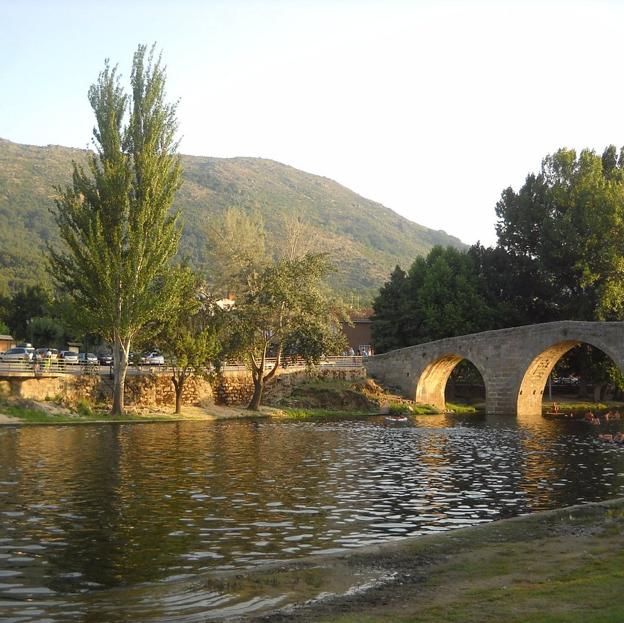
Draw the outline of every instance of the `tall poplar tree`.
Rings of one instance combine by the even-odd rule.
[[[64,189],[58,188],[59,195],[54,212],[66,250],[49,249],[49,269],[57,284],[71,294],[76,304],[85,331],[96,332],[112,343],[114,358],[114,385],[112,415],[121,415],[124,410],[124,386],[131,344],[143,327],[154,320],[164,318],[176,304],[179,289],[169,263],[177,251],[180,235],[177,213],[170,211],[174,196],[181,183],[181,171],[176,138],[176,105],[165,102],[165,69],[152,48],[148,53],[146,46],[140,45],[134,55],[130,80],[131,91],[128,96],[121,86],[117,71],[107,62],[97,81],[89,90],[89,99],[97,120],[93,133],[94,153],[90,154],[86,168],[73,163],[73,184]]]

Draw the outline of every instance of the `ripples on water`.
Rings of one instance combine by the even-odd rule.
[[[476,524],[523,513],[624,494],[624,448],[599,444],[596,431],[582,423],[538,419],[524,424],[511,417],[414,417],[410,426],[389,426],[383,418],[328,422],[240,421],[166,424],[0,428],[0,613],[15,621],[80,619],[89,613],[89,620],[203,620],[212,612],[216,616],[268,605],[258,596],[234,596],[185,585],[208,573],[249,567],[265,563]]]

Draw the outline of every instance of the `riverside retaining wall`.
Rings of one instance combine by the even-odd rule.
[[[0,397],[12,397],[28,400],[44,401],[49,400],[72,406],[83,399],[95,404],[110,403],[112,399],[112,379],[107,375],[66,375],[51,377],[14,377],[0,378]],[[198,405],[213,402],[226,405],[246,405],[253,395],[253,381],[250,373],[246,371],[225,371],[214,378],[212,382],[191,377],[186,381],[183,393],[183,405]],[[168,374],[129,374],[126,379],[125,402],[127,406],[142,408],[175,406],[175,393],[173,384]],[[309,370],[281,370],[266,384],[264,398],[270,401],[289,394],[293,385],[311,379],[336,379],[353,381],[367,377],[364,368],[332,368],[328,367]]]

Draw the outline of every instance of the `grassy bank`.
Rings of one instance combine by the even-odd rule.
[[[145,416],[141,415],[127,414],[122,418],[114,418],[103,411],[95,411],[90,408],[82,407],[75,411],[55,409],[48,410],[22,404],[0,403],[0,413],[14,419],[19,423],[42,424],[78,424],[85,423],[118,422],[158,421],[171,419],[173,416],[163,415],[153,415]]]
[[[391,404],[387,412],[385,413],[379,410],[371,411],[355,411],[335,409],[303,408],[283,407],[280,409],[287,418],[292,419],[298,419],[343,418],[356,418],[368,416],[377,416],[381,414],[397,415],[402,414],[408,415],[412,414],[417,415],[435,415],[441,413],[432,406],[412,404],[409,408],[404,405],[398,405],[398,409]],[[449,404],[447,406],[449,412],[460,414],[475,413],[478,411],[473,405]]]
[[[561,400],[555,399],[551,401],[543,400],[543,412],[552,412],[554,404],[557,404],[562,412],[582,412],[590,410],[595,412],[598,411],[605,411],[609,409],[619,409],[621,412],[624,408],[624,403],[616,401],[597,402],[585,401],[574,399],[565,400],[565,398]]]
[[[540,513],[431,536],[415,538],[361,550],[315,563],[299,563],[270,574],[272,586],[287,593],[289,602],[308,603],[288,613],[278,613],[253,620],[269,622],[380,623],[509,623],[604,623],[624,620],[624,600],[621,595],[624,582],[624,499]],[[330,584],[338,577],[344,584],[350,575],[352,589],[336,596],[309,602],[311,594],[338,593]],[[362,591],[352,590],[372,573],[390,578]],[[262,582],[262,577],[254,577],[254,583]]]
[[[183,407],[181,414],[176,414],[171,411],[162,410],[154,412],[133,413],[129,412],[122,417],[113,417],[104,409],[95,409],[89,405],[79,405],[73,409],[63,408],[48,402],[20,401],[12,400],[10,401],[0,401],[0,424],[11,425],[39,425],[121,423],[139,423],[193,421],[208,421],[225,419],[254,418],[282,415],[281,411],[268,407],[262,407],[259,412],[251,412],[242,407],[228,407],[217,405],[212,405],[205,408],[201,407]]]

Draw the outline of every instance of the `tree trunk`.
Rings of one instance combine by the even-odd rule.
[[[252,375],[254,384],[254,392],[251,400],[247,408],[249,410],[258,411],[261,404],[263,391],[265,382],[273,378],[279,367],[281,359],[281,345],[277,349],[275,365],[265,376],[264,371],[266,359],[266,347],[263,353],[260,362],[259,369],[254,368],[252,371]]]
[[[129,342],[126,347],[119,341],[115,341],[113,348],[113,399],[111,415],[116,416],[120,416],[124,415],[124,401],[125,379],[128,366],[128,360]]]
[[[182,398],[185,379],[186,377],[182,376],[177,379],[176,378],[172,378],[175,390],[175,414],[179,415],[181,412],[182,402]]]
[[[261,404],[264,382],[263,374],[262,372],[259,374],[253,373],[254,390],[252,398],[247,408],[249,410],[254,411],[258,411]]]

